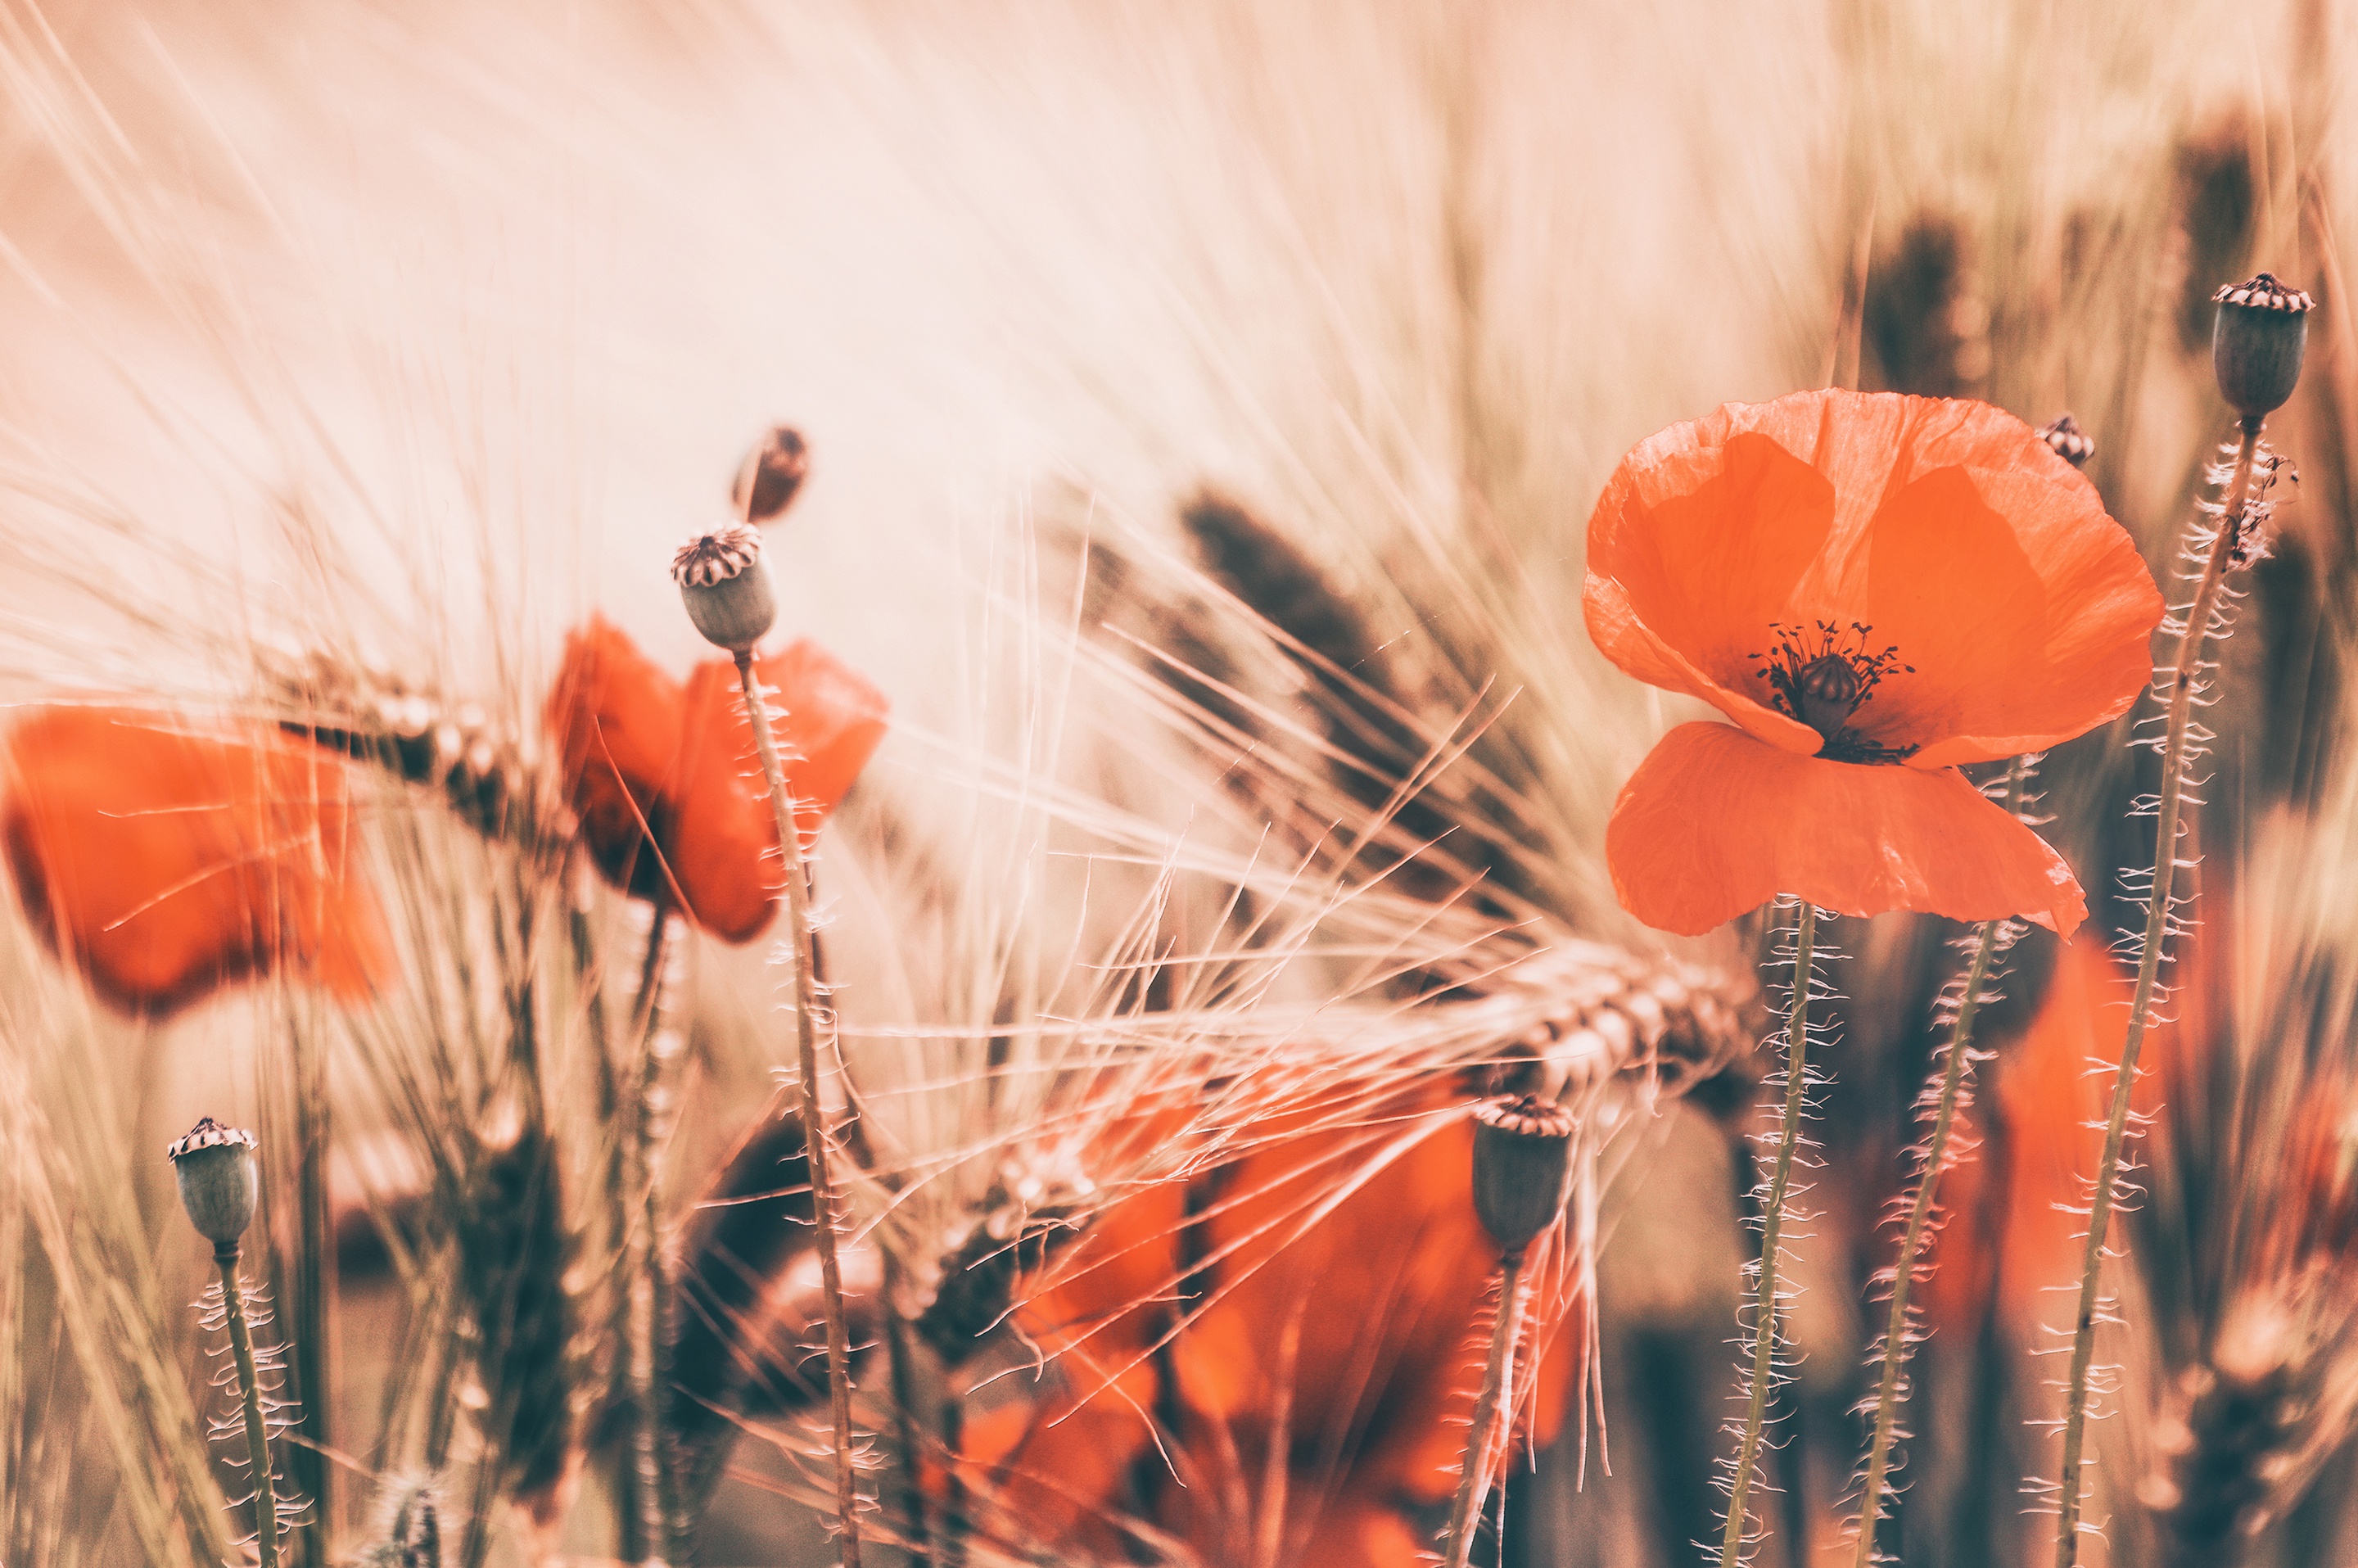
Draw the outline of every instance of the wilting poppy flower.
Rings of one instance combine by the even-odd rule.
[[[380,908],[354,856],[344,766],[324,752],[258,722],[193,733],[165,714],[125,708],[57,706],[34,708],[9,730],[7,779],[0,816],[20,898],[33,927],[109,1001],[131,1012],[167,1015],[241,978],[279,972],[311,980],[349,1000],[363,997],[392,972],[392,955]]]
[[[684,686],[662,671],[621,631],[595,615],[568,637],[566,659],[546,707],[545,720],[557,746],[561,775],[590,853],[606,880],[636,897],[665,900],[684,909],[698,926],[729,942],[749,942],[767,926],[777,901],[776,828],[732,660],[716,659],[698,665]],[[815,643],[804,639],[754,662],[756,675],[778,711],[777,738],[806,849],[886,732],[886,701],[871,684]]]
[[[2066,935],[2085,916],[2084,897],[2061,859],[1955,770],[2057,744],[2125,712],[2151,674],[2148,643],[2164,608],[2148,571],[2089,482],[2018,419],[1983,404],[1834,390],[1725,407],[1645,440],[1617,466],[1590,521],[1584,609],[1591,637],[1619,667],[1647,683],[1704,698],[1734,722],[1684,724],[1665,736],[1624,788],[1607,828],[1607,860],[1623,905],[1652,926],[1694,935],[1786,892],[1855,915],[1908,907],[1967,921],[2021,914]]]

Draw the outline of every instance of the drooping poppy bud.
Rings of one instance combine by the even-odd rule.
[[[357,857],[344,764],[323,751],[258,722],[193,734],[170,715],[136,709],[59,705],[34,709],[11,730],[0,826],[27,917],[55,953],[81,971],[97,995],[127,1011],[162,1016],[196,1002],[228,982],[275,972],[308,979],[350,1000],[366,998],[395,968],[383,915]]]
[[[2039,429],[2038,433],[2051,449],[2076,468],[2084,468],[2095,452],[2095,443],[2068,411]]]
[[[1477,1104],[1474,1113],[1476,1125],[1472,1159],[1472,1194],[1478,1218],[1493,1238],[1509,1253],[1519,1252],[1556,1220],[1563,1208],[1568,1182],[1570,1141],[1576,1125],[1570,1112],[1558,1104],[1531,1096],[1498,1098]]]
[[[777,426],[748,455],[732,485],[731,503],[738,514],[748,524],[761,525],[780,516],[794,501],[809,470],[808,449],[800,433],[791,427]]]
[[[773,625],[776,609],[766,573],[761,566],[761,535],[742,524],[730,524],[693,537],[676,553],[672,571],[691,620],[707,641],[733,653],[749,652]]]
[[[2247,419],[2258,419],[2280,406],[2292,395],[2302,368],[2311,297],[2262,272],[2244,284],[2222,287],[2213,297],[2218,308],[2213,334],[2214,373],[2224,399]]]
[[[255,1136],[245,1130],[225,1126],[205,1116],[188,1133],[168,1145],[167,1155],[173,1164],[181,1201],[196,1230],[217,1247],[234,1246],[251,1223],[260,1195]]]

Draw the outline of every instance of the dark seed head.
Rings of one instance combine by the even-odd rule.
[[[808,447],[798,431],[791,427],[774,427],[747,458],[732,485],[731,501],[738,513],[750,524],[764,524],[781,515],[792,503],[809,471]]]
[[[258,1199],[258,1162],[253,1132],[222,1125],[206,1116],[188,1133],[168,1145],[168,1158],[173,1162],[180,1196],[195,1229],[219,1247],[237,1242],[251,1223]]]
[[[2037,433],[2055,452],[2077,468],[2082,468],[2093,456],[2096,445],[2070,413],[2066,411]]]
[[[684,604],[700,633],[716,645],[738,653],[749,651],[769,632],[776,614],[769,580],[761,565],[761,536],[750,527],[732,524],[692,538],[676,553],[672,573],[681,590]]]
[[[1858,704],[1862,688],[1859,674],[1848,658],[1830,653],[1811,662],[1799,673],[1798,685],[1801,696],[1801,719],[1829,741],[1834,739]]]
[[[1471,1187],[1477,1217],[1493,1238],[1508,1252],[1519,1252],[1553,1223],[1563,1209],[1568,1182],[1570,1141],[1576,1124],[1569,1112],[1555,1103],[1531,1096],[1497,1098],[1476,1105]]]
[[[2259,419],[2283,405],[2291,396],[2301,371],[2312,298],[2307,293],[2287,287],[2264,271],[2244,284],[2223,287],[2213,297],[2218,308],[2213,334],[2214,373],[2223,397],[2247,419]]]

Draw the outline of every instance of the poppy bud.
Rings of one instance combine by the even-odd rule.
[[[2082,468],[2093,456],[2096,445],[2068,411],[2038,431],[2039,436],[2056,454],[2078,468]]]
[[[1563,1207],[1569,1173],[1570,1140],[1576,1126],[1571,1113],[1558,1104],[1532,1096],[1494,1098],[1476,1106],[1471,1184],[1477,1217],[1495,1240],[1509,1253],[1518,1253],[1555,1220]]]
[[[248,1130],[222,1125],[206,1116],[188,1133],[168,1145],[168,1157],[173,1162],[181,1200],[196,1230],[218,1247],[233,1247],[250,1224],[258,1200],[259,1186],[255,1136]]]
[[[2282,406],[2290,396],[2300,374],[2312,298],[2304,292],[2287,287],[2264,271],[2244,284],[2223,287],[2212,297],[2218,307],[2213,335],[2214,373],[2223,397],[2246,418],[2256,420]]]
[[[809,470],[808,447],[798,431],[789,426],[776,426],[747,457],[731,486],[731,504],[747,524],[761,524],[775,519],[792,503]]]
[[[770,629],[775,619],[775,607],[766,573],[761,568],[761,535],[742,524],[730,524],[693,538],[676,552],[672,570],[690,618],[706,640],[734,654],[750,651]]]

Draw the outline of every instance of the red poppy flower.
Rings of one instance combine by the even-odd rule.
[[[192,734],[166,714],[118,708],[58,706],[33,708],[9,732],[9,774],[0,809],[10,862],[27,918],[55,952],[80,968],[99,996],[128,1011],[166,1016],[242,978],[286,971],[357,1000],[392,974],[392,951],[377,901],[354,856],[344,767],[322,751],[257,722]]]
[[[780,893],[771,863],[779,846],[775,824],[731,659],[714,659],[697,665],[684,687],[647,659],[628,636],[598,616],[568,637],[566,659],[547,702],[544,719],[557,746],[562,778],[591,858],[608,881],[635,897],[667,900],[684,909],[698,926],[729,942],[748,942],[768,926]],[[805,849],[883,738],[887,703],[873,686],[816,643],[804,640],[754,662],[757,679],[773,693],[777,738]]]
[[[1590,521],[1584,607],[1590,634],[1609,658],[1637,678],[1713,703],[1735,725],[1687,724],[1667,734],[1623,790],[1607,829],[1607,860],[1623,905],[1652,926],[1697,935],[1783,892],[1855,915],[1908,907],[1969,921],[2019,914],[2067,935],[2086,914],[2082,891],[2058,855],[1954,770],[2056,744],[2125,712],[2150,675],[2149,639],[2164,606],[2135,547],[2087,481],[2013,416],[1978,403],[1824,390],[1721,411],[1650,438],[1618,464]]]

